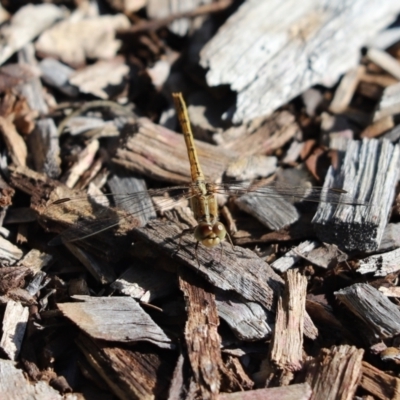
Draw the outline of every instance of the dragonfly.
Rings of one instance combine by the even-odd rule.
[[[190,166],[191,180],[189,184],[158,189],[150,189],[133,193],[117,195],[112,194],[118,207],[123,208],[125,204],[129,203],[129,217],[138,217],[146,211],[154,206],[149,199],[153,197],[162,198],[167,192],[171,200],[187,199],[197,224],[193,232],[196,243],[196,252],[199,243],[208,248],[212,248],[222,244],[227,239],[233,245],[226,228],[219,218],[218,195],[233,196],[237,197],[246,194],[258,197],[286,199],[314,202],[326,202],[336,204],[360,205],[364,204],[355,200],[353,196],[344,190],[335,188],[315,187],[298,187],[279,185],[271,185],[259,187],[250,186],[248,182],[224,183],[216,183],[208,182],[202,170],[196,150],[194,139],[186,105],[181,92],[172,94],[185,142]],[[90,219],[82,219],[53,239],[50,244],[58,244],[82,240],[119,225],[125,217],[119,213],[114,213],[110,217],[107,207],[100,205],[99,207],[93,206]],[[75,208],[88,204],[87,199],[69,197],[65,197],[54,201],[47,208],[57,212],[71,205]],[[163,201],[160,202],[155,208],[161,210]]]

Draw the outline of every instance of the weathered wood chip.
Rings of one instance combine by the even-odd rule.
[[[400,309],[378,290],[367,284],[361,284],[352,285],[334,293],[338,300],[344,304],[349,310],[364,322],[376,337],[383,339],[392,337],[400,333]],[[362,335],[364,332],[360,332]]]
[[[362,274],[370,273],[374,273],[374,276],[385,276],[389,274],[400,270],[400,248],[392,251],[385,253],[375,255],[359,260],[359,267],[356,271]]]
[[[59,303],[58,306],[64,315],[81,328],[86,333],[93,338],[111,341],[130,343],[140,341],[145,341],[150,342],[162,348],[172,348],[172,342],[165,334],[143,310],[136,301],[129,297],[105,297],[73,296],[73,299],[81,301],[74,303]]]

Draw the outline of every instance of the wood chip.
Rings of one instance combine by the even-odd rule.
[[[29,316],[29,312],[28,307],[24,307],[19,303],[12,300],[8,300],[2,323],[2,334],[0,342],[0,347],[10,360],[16,361],[20,352]]]
[[[109,99],[109,91],[111,91],[113,86],[120,85],[129,72],[129,67],[120,59],[117,58],[109,61],[99,61],[96,63],[88,66],[73,73],[69,79],[69,83],[79,88],[79,90],[83,93],[91,94],[100,98],[105,99]]]
[[[223,319],[227,323],[238,338],[245,341],[263,340],[270,336],[272,331],[271,326],[273,323],[272,316],[266,312],[264,308],[257,303],[248,301],[231,295],[227,292],[217,291],[216,298],[216,303],[219,317]]]
[[[376,121],[365,129],[360,135],[361,138],[374,138],[379,136],[393,128],[394,128],[395,125],[394,120],[392,115],[388,115],[388,116],[382,118]]]
[[[277,309],[275,329],[272,336],[270,356],[272,362],[281,372],[283,376],[288,372],[297,371],[301,369],[303,362],[303,332],[307,281],[306,277],[302,276],[295,270],[289,270],[286,276],[285,289],[282,296],[279,300]]]
[[[60,176],[61,172],[61,163],[60,154],[59,139],[56,126],[53,119],[49,118],[45,118],[37,121],[36,126],[29,138],[29,143],[31,148],[36,150],[32,152],[32,156],[36,171],[45,173],[51,178],[56,178]]]
[[[22,258],[23,254],[23,251],[13,244],[7,240],[0,236],[0,260],[3,265],[12,265]]]
[[[115,39],[115,31],[118,29],[127,29],[130,25],[128,18],[121,13],[116,15],[107,15],[83,19],[77,19],[71,18],[57,24],[43,33],[36,42],[36,50],[44,54],[59,59],[65,63],[76,67],[85,64],[86,58],[95,59],[109,59],[114,57],[120,46],[120,41]]]
[[[365,72],[365,66],[361,65],[346,72],[339,85],[335,92],[334,97],[328,109],[333,113],[339,114],[346,110],[346,109],[350,103],[358,84],[361,77]]]
[[[6,360],[0,360],[0,394],[10,400],[25,399],[32,398],[30,399],[51,400],[64,400],[65,398],[56,390],[43,381],[35,382],[31,382],[25,378],[23,370],[17,369],[14,362]]]
[[[56,21],[65,17],[65,11],[61,8],[52,4],[41,4],[37,5],[27,4],[27,5],[19,9],[19,11],[13,15],[10,24],[3,25],[1,29],[2,43],[0,47],[0,65],[4,63],[8,58],[23,47],[41,33],[47,29]]]
[[[273,388],[261,389],[254,390],[242,392],[232,393],[221,393],[219,399],[222,400],[277,400],[275,399],[284,400],[310,400],[312,395],[312,390],[308,383],[303,384],[296,384],[292,385]]]
[[[42,80],[47,84],[51,86],[56,88],[63,93],[71,97],[77,96],[79,92],[78,88],[75,87],[69,83],[70,76],[74,73],[74,69],[71,68],[55,59],[51,58],[45,58],[40,62],[39,67],[42,73]]]
[[[397,306],[394,304],[378,290],[367,284],[355,284],[336,292],[335,296],[354,314],[364,322],[376,337],[383,339],[392,337],[400,333],[400,312]]]
[[[123,147],[118,149],[115,157],[113,161],[129,170],[158,179],[178,183],[186,183],[190,181],[190,175],[189,168],[182,168],[182,165],[188,165],[188,159],[187,152],[182,135],[176,133],[153,123],[149,120],[145,118],[140,118],[134,132],[135,134],[127,138],[126,142]],[[228,164],[235,159],[235,154],[206,143],[194,140],[199,157],[200,162],[203,167],[205,176],[212,182],[217,182],[221,180]]]
[[[298,9],[296,14],[292,14],[293,6],[290,2],[280,7],[268,2],[250,0],[243,4],[201,51],[201,65],[209,70],[206,76],[207,82],[210,86],[228,84],[238,95],[233,118],[233,122],[247,121],[258,116],[268,114],[298,95],[308,88],[324,81],[334,83],[340,75],[358,65],[358,51],[365,42],[396,18],[399,8],[389,0],[385,1],[386,6],[371,3],[366,7],[362,6],[362,19],[359,12],[360,8],[364,3],[360,0],[327,9],[317,2],[310,2]],[[339,29],[344,36],[334,35]],[[274,21],[280,21],[278,29]]]
[[[352,141],[348,144],[348,148],[342,160],[341,167],[335,170],[332,166],[326,175],[325,187],[333,187],[342,188],[354,197],[355,202],[360,201],[366,205],[357,205],[320,203],[312,222],[321,241],[333,244],[346,251],[359,250],[378,250],[387,221],[394,195],[394,189],[399,175],[400,155],[400,147],[391,145],[389,141],[365,140],[361,142]]]
[[[145,343],[141,343],[136,346],[132,346],[128,349],[119,347],[102,341],[93,341],[88,336],[80,335],[77,340],[77,344],[94,370],[101,376],[101,380],[103,384],[105,383],[118,398],[126,400],[131,399],[153,399],[162,398],[168,390],[173,369],[173,362],[169,359],[168,354],[161,353],[152,346]]]
[[[380,400],[392,399],[396,399],[400,398],[400,379],[394,376],[388,374],[370,364],[363,360],[362,365],[362,376],[360,386],[369,393],[370,393],[376,398]]]
[[[8,116],[7,118],[0,116],[0,130],[13,162],[17,166],[25,166],[27,158],[27,149],[26,144],[22,138],[17,131],[15,126]]]
[[[367,57],[376,64],[389,73],[397,79],[400,80],[400,62],[396,60],[396,59],[386,52],[378,49],[370,48],[367,53]]]
[[[386,276],[389,274],[396,272],[400,270],[400,248],[392,251],[375,255],[359,260],[359,267],[356,271],[362,274],[374,273],[374,276]]]
[[[64,315],[76,324],[86,333],[93,338],[110,341],[129,343],[140,341],[146,341],[154,344],[162,348],[171,348],[171,341],[165,334],[131,297],[103,297],[75,296],[72,298],[80,301],[73,303],[58,303],[58,307]]]
[[[233,251],[230,244],[224,241],[221,248],[210,249],[199,245],[196,255],[194,248],[195,244],[192,234],[182,235],[182,229],[172,223],[161,223],[157,221],[150,221],[146,227],[136,229],[132,234],[136,237],[147,242],[168,254],[173,255],[175,259],[197,271],[215,286],[223,290],[233,290],[248,300],[258,302],[269,311],[273,308],[278,294],[282,287],[282,279],[274,273],[270,266],[249,250],[237,247]],[[176,239],[181,236],[181,242],[178,252]]]
[[[202,399],[217,399],[224,370],[224,365],[222,361],[220,337],[217,330],[219,322],[214,295],[208,290],[196,285],[193,274],[187,271],[180,272],[179,285],[184,295],[187,313],[187,319],[185,327],[185,339],[189,358],[194,377],[200,391]]]
[[[271,175],[276,171],[277,167],[277,158],[273,156],[268,157],[261,155],[253,155],[255,156],[242,157],[235,161],[230,163],[226,171],[226,177],[230,179],[234,179],[240,181],[252,180],[256,178],[267,177]]]
[[[400,83],[396,83],[396,84],[386,87],[383,93],[376,110],[374,114],[374,121],[377,121],[385,117],[394,115],[400,113]]]
[[[306,367],[306,380],[312,388],[313,394],[310,398],[314,400],[326,398],[333,398],[352,399],[356,392],[361,374],[362,366],[362,361],[364,350],[348,345],[335,346],[330,349],[323,349],[318,357],[315,361],[311,361]]]

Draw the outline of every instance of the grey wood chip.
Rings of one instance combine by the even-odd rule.
[[[111,341],[130,343],[141,341],[148,341],[162,348],[171,348],[172,344],[170,340],[161,329],[138,304],[136,301],[129,297],[105,297],[73,296],[73,299],[80,300],[80,302],[68,303],[59,303],[58,306],[64,315],[81,328],[86,333],[93,338]]]
[[[334,293],[337,298],[341,302],[354,314],[363,321],[374,333],[376,337],[381,339],[390,338],[400,333],[400,309],[378,290],[367,284],[361,284],[352,285]]]

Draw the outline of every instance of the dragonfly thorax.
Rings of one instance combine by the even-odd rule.
[[[225,239],[227,233],[224,225],[219,220],[213,224],[210,224],[206,222],[200,222],[195,229],[194,234],[196,240],[200,242],[207,247],[214,247],[221,243],[221,241]]]

